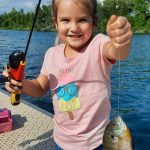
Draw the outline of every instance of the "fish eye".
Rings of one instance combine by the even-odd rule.
[[[112,140],[114,137],[114,135],[111,135]]]
[[[114,126],[115,126],[115,123],[111,124]]]

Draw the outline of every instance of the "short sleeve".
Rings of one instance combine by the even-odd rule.
[[[49,49],[45,54],[43,64],[41,69],[41,73],[49,78],[47,67],[48,61]]]

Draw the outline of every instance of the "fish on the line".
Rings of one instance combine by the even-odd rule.
[[[130,131],[128,127],[125,123],[120,116],[118,116],[116,117],[110,121],[106,128],[105,129],[103,139],[103,144],[104,150],[133,150],[134,148],[133,143],[133,139]]]

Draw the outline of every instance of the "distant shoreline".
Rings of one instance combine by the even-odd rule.
[[[30,31],[32,29],[4,29],[0,28],[0,30],[8,30],[21,31]],[[39,32],[56,32],[56,30],[40,30],[34,29],[34,31]]]
[[[140,31],[134,31],[133,34],[150,34],[150,31],[144,31],[138,30]],[[56,30],[55,29],[51,30],[47,30],[41,29],[43,30],[38,30],[34,29],[35,32],[56,32]],[[14,30],[19,31],[30,31],[30,29],[1,29],[0,27],[0,30],[13,30],[16,31]]]

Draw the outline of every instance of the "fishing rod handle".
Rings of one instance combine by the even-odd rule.
[[[26,63],[27,62],[23,61],[25,62],[21,61],[17,70],[16,69],[10,68],[10,72],[13,79],[17,81],[21,81],[24,77],[24,71]],[[21,102],[20,101],[21,92],[14,92],[16,93],[11,93],[11,104],[13,105],[17,105]]]

